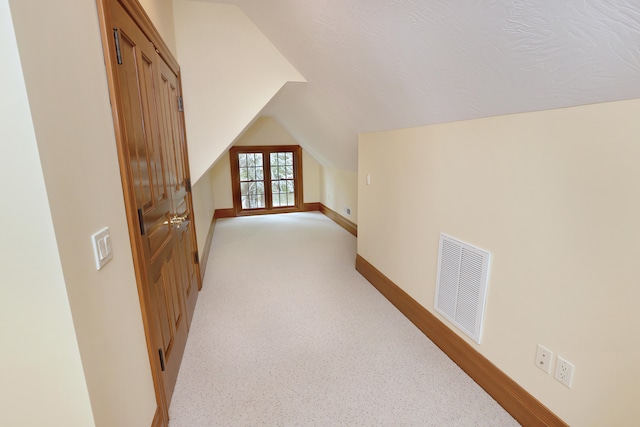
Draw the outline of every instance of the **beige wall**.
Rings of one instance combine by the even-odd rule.
[[[235,145],[240,146],[290,145],[298,145],[298,143],[277,121],[270,117],[259,117],[238,140]],[[230,173],[230,158],[227,150],[212,168],[211,173],[212,186],[216,203],[216,209],[232,208],[233,204]],[[303,150],[303,189],[304,203],[318,202],[320,189],[320,165],[310,154]]]
[[[303,162],[303,202],[306,203],[318,202],[320,199],[320,173],[321,167],[319,164],[310,153],[303,149],[302,164]]]
[[[194,181],[199,179],[246,128],[269,101],[287,81],[305,81],[301,76],[237,6],[190,0],[174,0],[174,15],[178,56],[182,72],[186,123],[190,156],[191,175]]]
[[[172,0],[138,0],[160,34],[163,40],[169,48],[175,57],[177,53],[176,46],[173,8],[173,4]]]
[[[439,233],[443,232],[492,252],[483,343],[474,347],[567,422],[577,426],[632,425],[640,419],[640,406],[636,403],[640,381],[640,335],[634,330],[639,324],[637,305],[640,300],[640,241],[638,184],[640,180],[640,100],[633,100],[361,135],[359,146],[359,227],[358,252],[430,311],[433,307]],[[573,389],[569,389],[533,365],[538,342],[576,365]],[[365,184],[366,174],[371,172],[371,186]]]
[[[130,249],[101,42],[95,2],[79,2],[72,0],[27,2],[11,0],[11,6],[39,153],[69,302],[95,422],[99,426],[150,426],[156,406]],[[110,226],[114,256],[113,260],[100,271],[95,270],[90,235],[104,226]],[[46,372],[57,369],[62,360],[53,358],[41,368]],[[22,207],[11,208],[5,205],[5,210],[18,212],[16,218],[23,218]],[[44,345],[40,350],[46,354],[51,350]],[[61,51],[60,40],[69,41]],[[30,405],[31,411],[41,411],[40,407]],[[42,260],[30,258],[39,267]],[[80,400],[77,411],[84,411]]]
[[[192,186],[192,197],[195,220],[197,244],[198,244],[198,251],[201,257],[203,253],[206,241],[212,221],[215,208],[215,203],[213,197],[213,191],[211,175],[211,169],[201,177],[201,179]]]
[[[321,203],[354,223],[358,224],[358,176],[357,172],[337,169],[326,166],[321,166],[320,177],[320,199]],[[350,214],[347,214],[346,208],[350,208]]]
[[[263,116],[256,119],[254,123],[240,136],[234,145],[239,146],[256,146],[279,145],[299,145],[293,136],[274,119],[271,117]]]
[[[0,0],[0,56],[4,59],[0,70],[0,80],[4,85],[3,95],[0,99],[0,148],[3,154],[0,158],[0,176],[5,184],[0,220],[3,225],[0,235],[0,340],[2,346],[0,353],[0,407],[3,426],[63,425],[73,427],[93,426],[94,422],[74,328],[51,216],[44,180],[9,8],[8,0]]]
[[[210,175],[215,202],[215,209],[224,209],[233,208],[233,202],[231,186],[230,163],[229,152],[225,151],[223,154],[212,167]]]

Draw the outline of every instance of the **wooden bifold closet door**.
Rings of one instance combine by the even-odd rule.
[[[135,0],[98,0],[103,26],[103,38],[118,147],[118,151],[137,281],[158,407],[154,424],[166,425],[168,421],[168,409],[185,346],[189,327],[201,283],[195,236],[186,143],[180,91],[179,68],[140,6]]]

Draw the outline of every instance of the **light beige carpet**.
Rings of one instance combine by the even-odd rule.
[[[515,426],[519,424],[430,341],[355,270],[356,239],[319,212],[224,219],[217,222],[202,292],[199,298],[170,410],[170,427],[229,426]]]

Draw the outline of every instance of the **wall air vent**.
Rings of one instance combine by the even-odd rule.
[[[490,254],[485,251],[466,244],[441,233],[440,238],[435,303],[435,309],[476,342],[480,343],[485,302]]]

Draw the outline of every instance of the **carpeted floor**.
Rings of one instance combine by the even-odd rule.
[[[224,219],[217,222],[202,292],[199,297],[184,357],[170,408],[170,427],[233,426],[518,426],[517,422],[430,341],[355,270],[356,239],[322,214],[314,212]]]

